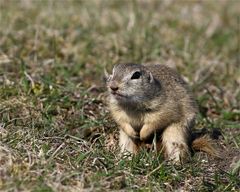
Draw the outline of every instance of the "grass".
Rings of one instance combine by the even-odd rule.
[[[100,191],[104,190],[143,191],[238,191],[240,187],[239,183],[240,113],[240,80],[239,57],[240,27],[240,3],[234,0],[208,1],[105,1],[69,1],[8,1],[0,0],[0,174],[0,191]],[[105,67],[109,69],[117,62],[131,62],[164,63],[177,68],[190,84],[198,101],[201,110],[196,127],[214,135],[218,129],[222,134],[216,142],[217,147],[221,151],[222,159],[215,159],[201,153],[195,154],[192,160],[182,166],[174,166],[163,160],[162,155],[144,151],[131,158],[127,157],[120,158],[117,143],[117,128],[110,116],[105,103],[105,89],[102,80],[102,72]]]

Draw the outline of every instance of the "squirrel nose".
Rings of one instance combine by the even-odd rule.
[[[115,84],[112,84],[111,83],[110,88],[112,91],[116,91],[120,88]]]

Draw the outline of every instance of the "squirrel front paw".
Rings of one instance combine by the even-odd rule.
[[[143,127],[140,132],[140,140],[143,141],[147,140],[151,134],[151,131],[149,131],[148,127]]]
[[[131,127],[127,127],[129,128],[124,129],[124,131],[130,138],[135,139],[139,139],[139,134]]]

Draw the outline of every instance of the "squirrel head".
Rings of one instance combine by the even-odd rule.
[[[156,92],[156,88],[161,86],[156,86],[157,82],[154,78],[152,74],[149,70],[147,70],[145,66],[138,64],[129,63],[125,64],[119,64],[115,65],[110,76],[105,70],[105,75],[107,87],[109,92],[111,101],[116,102],[120,104],[140,104],[145,101],[149,101],[153,97]]]

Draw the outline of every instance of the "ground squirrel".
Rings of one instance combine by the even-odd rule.
[[[119,143],[122,152],[127,151],[134,153],[138,152],[139,148],[152,144],[153,138],[157,139],[157,150],[163,150],[166,158],[173,160],[175,162],[180,162],[191,154],[191,149],[204,150],[210,153],[214,153],[214,150],[205,138],[200,138],[192,141],[192,137],[191,130],[193,126],[198,109],[194,99],[186,83],[177,72],[167,66],[156,64],[140,64],[129,63],[125,64],[119,64],[115,65],[111,75],[105,73],[107,86],[109,93],[109,101],[108,99],[109,108],[114,119],[120,128]]]

